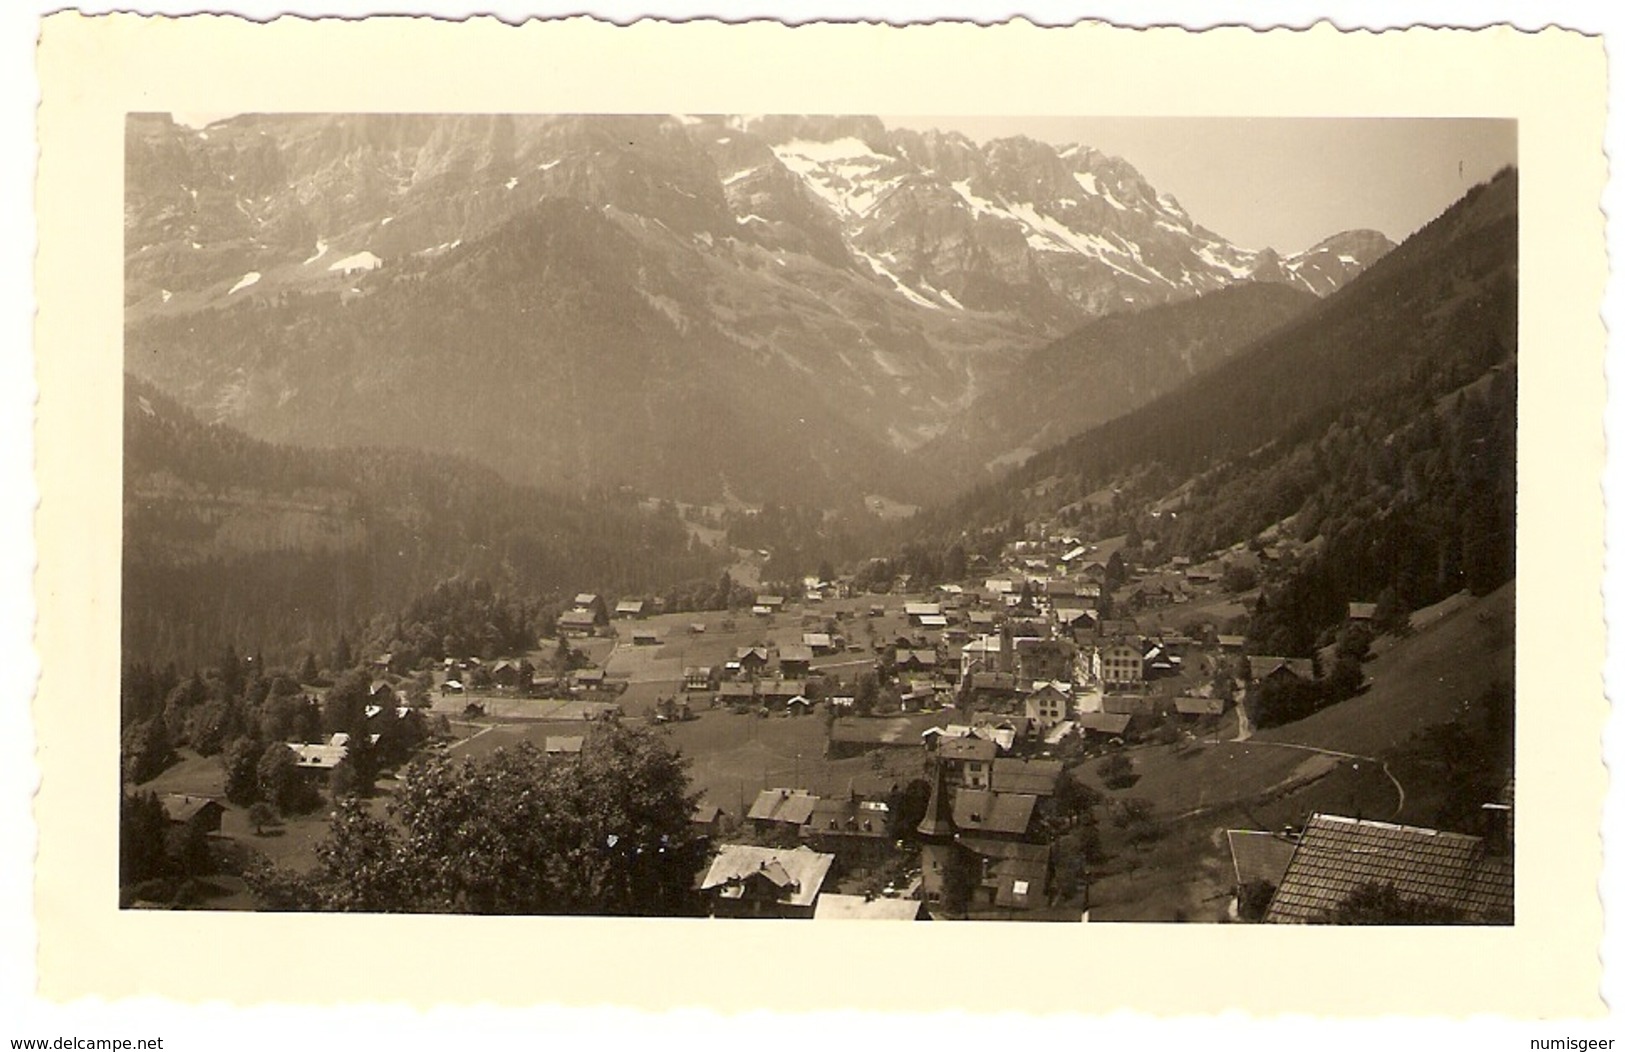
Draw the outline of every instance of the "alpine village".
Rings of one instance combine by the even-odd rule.
[[[1296,256],[1232,245],[1121,159],[1084,146],[888,126],[874,117],[241,115],[194,128],[163,114],[131,114],[126,130],[120,905],[127,908],[958,921],[1508,924],[1513,921],[1513,691],[1518,175],[1511,166],[1473,185],[1399,245],[1374,230],[1335,231]]]

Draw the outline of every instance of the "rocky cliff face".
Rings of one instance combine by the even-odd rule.
[[[878,489],[915,499],[937,484],[902,455],[949,430],[977,394],[1006,377],[1026,352],[1098,315],[1178,300],[1247,280],[1280,281],[1325,296],[1389,248],[1380,233],[1342,233],[1296,258],[1243,250],[1206,231],[1120,159],[1013,138],[979,146],[956,134],[889,130],[873,118],[590,116],[243,116],[196,131],[155,115],[135,115],[127,123],[126,276],[129,366],[209,414],[266,437],[324,443],[414,444],[477,455],[525,479],[673,487],[690,496]],[[474,400],[497,390],[519,392],[538,420],[568,420],[570,437],[513,421],[421,423],[442,416],[446,391]],[[669,464],[643,455],[699,414],[713,433]]]

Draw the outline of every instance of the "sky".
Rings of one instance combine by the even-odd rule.
[[[1439,214],[1474,185],[1516,159],[1516,123],[1506,120],[1423,118],[935,117],[883,117],[888,126],[957,130],[978,142],[1017,134],[1057,144],[1082,143],[1130,162],[1160,192],[1172,194],[1197,222],[1247,249],[1273,248],[1290,255],[1342,230],[1370,227],[1399,242]]]

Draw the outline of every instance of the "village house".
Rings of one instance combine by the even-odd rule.
[[[1284,681],[1311,682],[1315,678],[1313,660],[1305,658],[1288,658],[1275,656],[1255,655],[1249,658],[1252,681],[1259,683],[1274,681]]]
[[[347,745],[292,743],[287,743],[287,747],[294,752],[297,770],[325,778],[344,759],[348,752]]]
[[[632,631],[632,641],[634,646],[659,646],[662,640],[661,635],[657,630],[650,628],[639,628]]]
[[[1207,716],[1221,716],[1226,711],[1227,703],[1223,696],[1203,696],[1191,694],[1183,694],[1175,698],[1175,709],[1181,717],[1195,719]]]
[[[1100,741],[1121,738],[1130,731],[1133,718],[1132,713],[1110,713],[1102,711],[1078,714],[1073,721],[1075,729],[1090,741]]]
[[[645,615],[645,601],[636,599],[627,599],[619,602],[616,607],[614,613],[615,618],[640,619]]]
[[[825,755],[831,759],[840,759],[864,754],[878,748],[917,748],[920,740],[914,730],[919,724],[909,717],[879,718],[842,717],[835,720],[830,726]]]
[[[791,644],[781,646],[779,652],[779,668],[781,675],[787,676],[804,677],[811,671],[812,649],[806,645]]]
[[[1046,731],[1070,715],[1072,706],[1072,689],[1070,683],[1060,680],[1038,682],[1024,700],[1025,717],[1035,722],[1041,732]]]
[[[568,635],[592,635],[596,627],[596,621],[593,611],[577,608],[560,614],[557,620],[557,627],[561,636]]]
[[[551,757],[577,756],[581,753],[584,742],[584,736],[547,736],[544,740],[544,753]]]
[[[717,687],[717,702],[732,706],[753,705],[755,701],[755,683],[750,681],[723,681]]]
[[[990,788],[996,793],[1030,795],[1041,798],[1055,796],[1064,769],[1061,761],[1048,759],[1028,759],[1012,757],[997,757],[992,764]]]
[[[711,683],[711,670],[709,666],[685,666],[683,674],[684,679],[683,683],[685,691],[705,691],[710,689]]]
[[[206,834],[219,832],[225,808],[218,800],[208,797],[179,794],[164,794],[159,800],[171,825],[190,831],[196,829]]]
[[[750,646],[735,649],[733,662],[737,664],[741,675],[751,677],[759,675],[767,665],[769,661],[769,650],[763,646]]]
[[[905,611],[909,624],[916,627],[923,626],[927,617],[938,621],[942,616],[942,609],[940,603],[920,602],[907,602],[905,606]]]
[[[695,808],[690,817],[690,826],[697,836],[710,840],[721,834],[726,814],[721,807],[701,801]]]
[[[803,842],[815,850],[834,855],[843,871],[874,866],[883,862],[892,850],[888,833],[889,807],[885,802],[877,800],[862,800],[854,796],[818,799],[801,831]]]
[[[834,646],[830,634],[823,632],[808,632],[802,634],[802,645],[809,649],[813,656],[825,656],[834,652]]]
[[[1348,607],[1348,621],[1353,622],[1369,623],[1375,619],[1377,604],[1372,602],[1349,602]]]
[[[804,679],[764,679],[757,682],[757,698],[763,706],[770,708],[786,708],[794,698],[805,694],[806,686]]]
[[[949,785],[982,789],[990,786],[993,763],[999,752],[999,746],[994,740],[972,734],[939,741],[936,747],[936,759]]]
[[[786,839],[798,836],[801,827],[808,821],[819,798],[802,789],[774,788],[761,790],[745,817],[758,835],[776,838],[780,842],[790,842]]]
[[[898,648],[894,654],[893,665],[901,673],[934,673],[938,667],[938,656],[934,649],[906,649]]]
[[[782,595],[758,595],[755,600],[754,605],[765,609],[770,613],[776,614],[785,607],[785,599]]]
[[[804,846],[789,849],[730,844],[721,847],[700,883],[701,893],[706,896],[712,916],[793,919],[810,919],[835,857]]]
[[[1097,648],[1094,655],[1092,673],[1094,677],[1110,688],[1135,687],[1144,681],[1144,655],[1138,645],[1125,642],[1117,642]]]
[[[1243,917],[1243,904],[1253,892],[1248,889],[1265,889],[1271,893],[1280,885],[1297,843],[1296,836],[1267,831],[1226,829],[1226,836],[1231,856],[1234,879],[1234,899],[1231,906],[1232,919],[1260,920],[1263,916]]]

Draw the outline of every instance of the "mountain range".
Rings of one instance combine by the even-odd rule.
[[[331,446],[396,446],[467,455],[517,481],[575,488],[623,485],[660,497],[845,502],[869,493],[919,503],[965,485],[965,468],[1018,462],[1032,449],[1142,404],[1353,279],[1393,246],[1376,231],[1344,231],[1295,256],[1240,248],[1206,229],[1126,162],[1091,149],[1010,138],[979,145],[959,134],[890,129],[872,117],[490,116],[243,116],[194,130],[161,115],[132,115],[126,124],[126,366],[205,417],[272,441]],[[1137,357],[1119,327],[1151,326],[1159,349]],[[1119,349],[1103,373],[1077,352],[1093,338]],[[1178,322],[1158,308],[1203,302],[1249,284]],[[1039,390],[1042,426],[1022,393]]]

